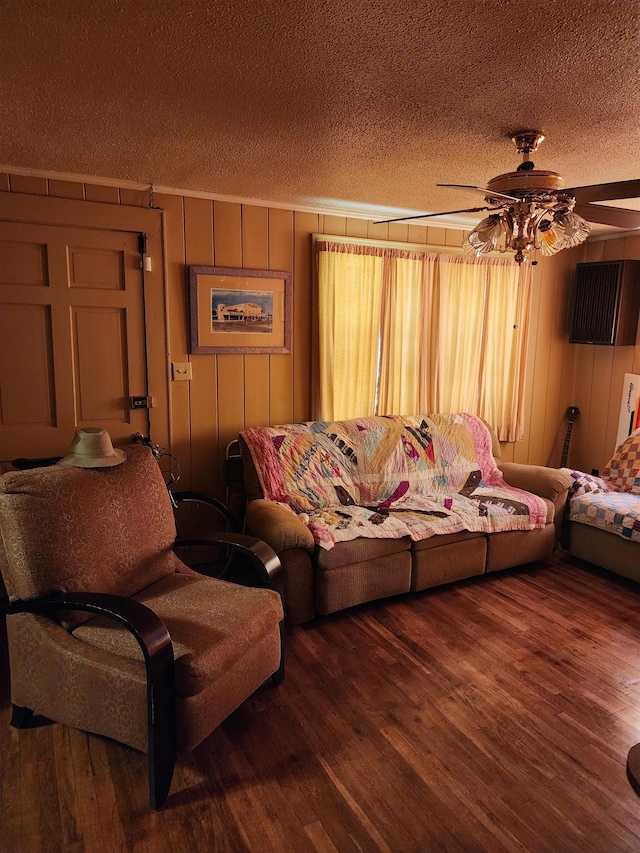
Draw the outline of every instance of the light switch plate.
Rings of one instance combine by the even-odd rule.
[[[190,362],[186,362],[182,363],[172,363],[171,367],[172,369],[172,380],[177,381],[187,381],[192,379],[192,366]]]

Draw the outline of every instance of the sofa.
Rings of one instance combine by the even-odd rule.
[[[292,625],[376,599],[393,596],[549,558],[559,541],[570,476],[559,469],[500,461],[500,446],[492,429],[478,417],[464,413],[373,417],[329,422],[312,422],[243,430],[239,436],[247,496],[246,523],[249,531],[266,542],[276,551],[284,569],[285,620]]]
[[[617,448],[614,454],[603,470],[600,478],[579,471],[564,469],[571,479],[562,539],[562,544],[573,556],[636,581],[640,581],[640,429],[632,433]]]

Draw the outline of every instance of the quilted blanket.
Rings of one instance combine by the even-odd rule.
[[[570,520],[590,525],[618,535],[628,540],[640,542],[640,496],[632,494],[607,491],[599,493],[588,493],[570,498],[568,516]]]
[[[603,471],[601,477],[595,477],[582,472],[566,469],[574,481],[569,493],[569,503],[568,516],[570,520],[590,525],[610,532],[632,541],[640,541],[640,430],[637,430],[622,442]]]
[[[329,550],[337,542],[362,537],[423,539],[433,535],[466,530],[484,532],[531,529],[545,526],[547,509],[543,499],[507,485],[494,461],[490,432],[480,418],[464,413],[421,416],[372,417],[332,422],[314,422],[245,430],[242,434],[248,446],[266,499],[278,502],[299,516],[309,527],[318,545]]]
[[[640,495],[640,428],[630,434],[618,447],[611,459],[603,471],[602,478],[611,490],[625,493],[629,492]]]

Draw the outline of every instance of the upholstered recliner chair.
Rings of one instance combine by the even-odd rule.
[[[86,469],[57,465],[0,476],[0,567],[8,595],[7,624],[14,726],[25,726],[33,713],[86,731],[103,735],[148,753],[151,808],[158,808],[169,794],[176,749],[191,751],[270,676],[278,684],[283,678],[281,597],[275,589],[250,588],[203,576],[186,567],[172,551],[175,529],[168,493],[158,466],[147,447],[126,447],[127,461],[113,467]],[[276,586],[280,561],[261,540],[228,534],[217,536],[241,550],[265,586]]]

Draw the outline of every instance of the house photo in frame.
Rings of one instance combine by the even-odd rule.
[[[292,293],[292,277],[290,272],[203,266],[189,266],[190,328],[190,354],[246,353],[289,353],[291,349]]]

